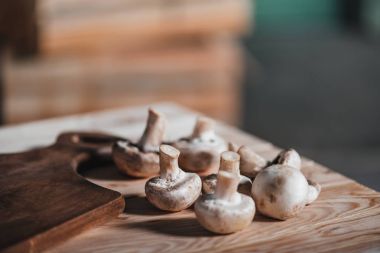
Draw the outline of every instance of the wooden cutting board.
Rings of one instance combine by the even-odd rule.
[[[92,226],[106,221],[122,212],[124,208],[124,200],[120,193],[102,188],[89,182],[79,175],[76,170],[87,163],[100,163],[110,157],[111,144],[118,138],[100,134],[66,133],[59,136],[55,144],[45,148],[38,148],[21,153],[0,155],[0,250],[16,252],[33,252],[43,250]]]
[[[258,215],[246,230],[230,235],[215,235],[205,230],[198,224],[192,209],[176,213],[168,213],[160,211],[151,206],[144,198],[144,179],[137,180],[120,175],[113,165],[87,167],[78,171],[88,179],[101,186],[121,192],[127,198],[125,211],[118,218],[96,228],[89,230],[66,242],[49,250],[49,252],[255,252],[361,252],[365,250],[375,252],[380,250],[380,193],[366,187],[311,160],[303,158],[302,172],[307,176],[323,185],[320,197],[303,211],[298,217],[285,221],[277,221]],[[90,130],[107,130],[117,135],[132,139],[136,138],[141,134],[146,115],[146,107],[138,107],[86,115],[82,117],[73,117],[26,125],[11,129],[0,129],[0,141],[7,139],[12,143],[10,136],[18,134],[23,136],[25,128],[36,135],[28,138],[31,143],[43,144],[63,128],[77,127]],[[195,119],[195,113],[171,104],[159,104],[154,107],[166,114],[169,120],[168,141],[190,133]],[[245,144],[268,159],[274,158],[279,149],[267,142],[222,124],[218,124],[218,132],[227,139],[239,144]],[[9,146],[10,150],[21,147],[19,143]],[[52,131],[47,133],[47,125]]]

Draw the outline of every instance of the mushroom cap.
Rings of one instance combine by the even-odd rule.
[[[202,193],[205,194],[213,194],[215,192],[217,180],[217,174],[210,174],[202,179]]]
[[[247,196],[236,192],[233,201],[227,201],[223,199],[216,198],[214,194],[205,194],[200,197],[195,204],[195,213],[200,224],[209,231],[220,234],[227,234],[239,231],[250,225],[255,215],[255,205],[253,199]]]
[[[301,170],[301,158],[297,151],[293,149],[289,148],[291,149],[286,149],[280,152],[271,163],[271,165],[276,164],[280,164],[290,166],[297,169]]]
[[[184,139],[180,140],[172,145],[180,151],[179,162],[179,166],[186,171],[195,172],[202,172],[205,174],[210,174],[217,171],[219,167],[220,155],[222,152],[227,150],[227,145],[225,141],[221,138],[215,135],[211,140],[203,140],[199,138],[191,139]]]
[[[241,146],[238,151],[238,153],[240,156],[240,170],[241,174],[250,178],[254,178],[267,164],[267,161],[262,157],[253,151],[249,148],[245,146]]]
[[[308,179],[307,181],[309,185],[309,189],[307,202],[306,204],[308,205],[317,199],[321,191],[321,186],[317,183],[313,181]]]
[[[160,171],[159,164],[159,157],[158,153],[154,152],[143,152],[136,147],[131,145],[124,141],[118,141],[113,145],[112,152],[112,157],[119,171],[130,176],[142,178],[151,176],[156,174]]]
[[[304,175],[298,169],[285,165],[272,165],[258,173],[252,185],[252,195],[257,205],[257,209],[263,214],[270,217],[282,220],[285,220],[295,216],[301,212],[307,202],[309,187],[308,183]]]
[[[251,196],[252,183],[251,179],[243,175],[240,175],[240,179],[238,187],[238,192],[239,192],[246,195],[251,197],[252,195]]]
[[[181,153],[179,159],[179,163],[180,167],[187,171],[200,173],[206,175],[217,171],[219,166],[219,159],[221,152],[227,150],[227,143],[221,138],[215,134],[214,127],[214,121],[206,117],[201,116],[197,119],[192,133],[190,137],[181,139],[173,144]]]
[[[193,173],[186,173],[179,169],[179,172],[175,179],[169,180],[165,178],[158,177],[150,178],[145,185],[145,190],[146,196],[150,203],[151,203],[161,210],[172,211],[174,212],[183,210],[191,206],[197,199],[201,193],[202,183],[200,178],[197,174]]]

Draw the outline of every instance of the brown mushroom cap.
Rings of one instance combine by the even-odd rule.
[[[302,211],[304,207],[318,196],[319,192],[316,188],[317,193],[310,193],[315,187],[321,187],[318,185],[310,185],[301,171],[291,166],[277,164],[268,167],[259,172],[254,181],[252,187],[252,195],[257,205],[257,209],[263,214],[270,217],[283,220],[296,216]]]
[[[215,193],[202,195],[197,201],[195,205],[195,213],[200,224],[206,229],[215,233],[224,234],[232,233],[241,230],[250,225],[254,217],[255,211],[255,205],[253,199],[237,192],[237,190],[239,179],[235,174],[225,171],[219,171],[217,178],[217,187]]]
[[[159,157],[157,153],[153,152],[144,153],[140,151],[137,147],[129,145],[123,141],[118,141],[113,145],[113,149],[112,153],[114,162],[119,171],[125,174],[135,177],[148,177],[157,174],[159,171]]]
[[[227,149],[227,145],[224,140],[215,134],[213,121],[207,118],[199,117],[192,134],[189,138],[182,139],[174,143],[173,146],[180,150],[181,153],[179,159],[180,167],[187,171],[205,174],[209,174],[213,172],[216,172],[219,166],[219,157],[221,153]]]
[[[202,179],[202,193],[205,194],[211,194],[215,193],[216,186],[217,180],[217,174],[210,174]]]
[[[123,173],[135,177],[148,177],[157,174],[159,171],[159,156],[158,154],[159,146],[163,141],[166,124],[165,116],[152,109],[149,109],[149,114],[146,127],[142,136],[136,144],[120,141],[113,145],[112,156],[117,168]]]
[[[178,166],[178,158],[180,154],[178,150],[168,145],[160,145],[160,176],[149,179],[145,186],[145,190],[146,196],[150,203],[162,210],[171,211],[181,211],[191,206],[199,196],[201,191],[201,179],[196,173],[187,173],[181,170]]]

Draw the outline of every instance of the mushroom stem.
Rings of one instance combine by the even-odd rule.
[[[219,171],[217,178],[217,183],[215,192],[215,196],[218,198],[230,201],[237,192],[238,185],[239,183],[239,179],[235,174],[225,171]]]
[[[207,140],[213,138],[215,134],[214,131],[214,122],[211,120],[205,117],[199,117],[193,130],[193,132],[191,136],[191,139],[197,139],[195,138],[205,139]]]
[[[228,145],[228,151],[238,152],[239,148],[239,146],[231,142],[229,142]]]
[[[255,178],[259,171],[261,171],[267,165],[267,161],[248,147],[244,145],[239,148],[238,153],[240,156],[240,170],[241,174],[246,176],[250,178]]]
[[[310,180],[307,180],[307,181],[309,185],[308,193],[307,198],[306,204],[309,204],[315,200],[316,200],[319,195],[321,190],[321,186],[317,183]]]
[[[138,145],[142,151],[147,152],[157,152],[159,149],[159,147],[163,140],[166,126],[166,122],[164,116],[158,112],[151,108],[149,108],[149,113],[147,122],[146,127],[143,134],[138,143]]]
[[[164,179],[168,179],[171,180],[176,178],[180,171],[180,170],[178,166],[178,158],[180,153],[178,150],[171,146],[167,145],[161,145],[160,148],[160,178]]]
[[[236,175],[240,175],[239,168],[240,157],[237,153],[230,151],[226,151],[222,153],[220,163],[220,170],[225,171],[232,173]]]

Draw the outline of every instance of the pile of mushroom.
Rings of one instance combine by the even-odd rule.
[[[255,204],[252,198],[238,192],[237,189],[240,180],[236,172],[239,168],[239,154],[232,152],[223,152],[221,160],[221,167],[218,173],[215,192],[211,194],[203,194],[197,201],[195,205],[195,210],[196,216],[200,224],[206,229],[215,233],[224,234],[232,233],[243,229],[251,224],[255,214]]]
[[[201,192],[201,179],[197,174],[185,172],[179,168],[178,163],[179,151],[173,147],[168,145],[161,145],[159,154],[160,162],[160,176],[152,178],[145,183],[145,190],[146,196],[150,203],[162,210],[175,212],[183,210],[191,206],[198,198]]]
[[[174,212],[183,210],[195,203],[194,210],[199,223],[206,229],[215,233],[226,234],[238,231],[246,227],[252,222],[256,209],[264,215],[281,220],[285,220],[299,214],[305,206],[311,203],[318,197],[321,190],[320,185],[305,178],[301,171],[301,159],[298,153],[292,149],[282,151],[273,161],[269,162],[246,146],[238,146],[231,143],[227,144],[223,139],[215,134],[213,121],[203,117],[198,118],[190,138],[183,138],[175,142],[171,146],[162,144],[166,125],[165,117],[151,108],[149,114],[145,131],[138,142],[118,141],[113,146],[113,159],[118,169],[125,174],[136,177],[149,177],[159,173],[159,176],[149,179],[145,185],[146,199],[156,207],[162,210]],[[205,175],[203,182],[198,174]]]
[[[132,143],[125,141],[119,141],[114,144],[112,152],[113,159],[118,169],[123,173],[135,177],[148,177],[157,174],[159,171],[159,154],[158,156],[159,147],[163,140],[166,126],[166,120],[164,116],[153,109],[149,109],[149,114],[146,127],[142,136],[137,143]]]
[[[318,196],[321,190],[320,184],[307,180],[300,170],[301,170],[301,161],[300,157],[296,151],[291,148],[280,153],[270,166],[260,171],[257,175],[252,186],[252,195],[257,205],[258,211],[264,215],[281,220],[285,220],[299,214],[303,209],[307,205],[314,201]]]
[[[214,127],[214,122],[210,119],[203,117],[199,117],[194,128],[191,137],[181,139],[173,144],[181,153],[179,159],[179,163],[180,167],[187,171],[199,173],[205,175],[218,171],[220,155],[222,152],[227,150],[227,144],[222,138],[215,134]]]

